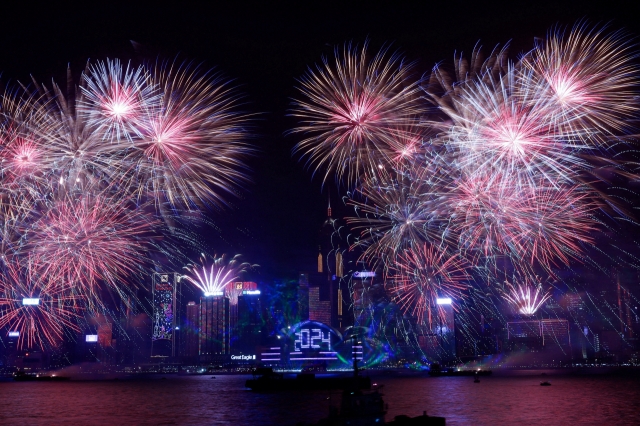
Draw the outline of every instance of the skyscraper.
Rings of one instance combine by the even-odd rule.
[[[260,291],[256,289],[254,290],[243,290],[242,294],[238,296],[237,311],[237,323],[235,327],[237,334],[235,341],[235,347],[231,348],[234,354],[256,354],[257,348],[261,342],[262,326],[262,319]]]
[[[309,319],[319,321],[338,329],[343,329],[352,324],[347,320],[346,312],[349,305],[349,296],[348,285],[343,280],[345,273],[345,257],[347,244],[343,240],[341,233],[344,229],[338,221],[332,217],[332,210],[329,202],[327,213],[327,218],[320,229],[319,236],[320,243],[319,247],[317,273],[308,274],[309,298]],[[328,302],[327,312],[319,312],[326,307],[324,302]]]
[[[199,351],[200,361],[205,362],[209,362],[218,360],[222,358],[221,356],[229,354],[230,326],[230,303],[229,299],[223,295],[216,295],[212,296],[203,296],[200,300],[200,338]]]
[[[186,312],[186,321],[181,331],[182,331],[185,341],[185,351],[184,355],[187,360],[192,361],[196,361],[199,354],[199,340],[200,318],[200,305],[193,301],[187,303]]]
[[[152,357],[164,357],[175,356],[175,341],[174,336],[176,324],[176,295],[178,280],[178,273],[154,273],[152,285],[153,312],[152,349]]]

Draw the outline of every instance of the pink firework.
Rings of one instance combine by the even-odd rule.
[[[363,258],[374,263],[394,255],[407,248],[420,246],[426,242],[449,240],[449,237],[443,237],[442,230],[446,227],[443,223],[448,215],[447,206],[439,201],[442,182],[447,175],[437,165],[438,161],[434,158],[427,166],[417,167],[408,166],[392,171],[382,168],[377,173],[362,180],[362,184],[347,203],[355,208],[357,216],[347,217],[347,222],[354,231],[360,231],[360,236],[355,244],[364,248]]]
[[[36,123],[47,119],[36,98],[28,97],[17,99],[11,96],[4,96],[2,103],[3,122],[0,128],[0,137],[2,148],[0,155],[3,177],[1,185],[4,189],[13,190],[23,190],[27,192],[31,190],[37,190],[37,186],[42,180],[47,172],[46,166],[50,152],[45,139],[38,134]]]
[[[564,117],[563,121],[573,123],[563,128],[571,132],[577,127],[601,135],[589,142],[605,141],[612,132],[623,132],[629,129],[629,120],[636,116],[637,104],[634,99],[637,94],[637,80],[638,68],[634,63],[635,51],[631,39],[620,31],[606,33],[605,28],[589,27],[583,23],[577,25],[569,32],[557,28],[549,32],[546,38],[539,42],[533,50],[523,57],[522,64],[533,74],[525,79],[526,83],[533,86],[540,96],[555,104],[559,116]]]
[[[498,77],[468,82],[464,87],[459,89],[460,95],[456,99],[455,112],[451,112],[452,125],[440,136],[446,139],[449,145],[458,148],[460,165],[468,169],[487,168],[499,168],[508,173],[519,172],[522,177],[539,175],[546,176],[549,181],[572,181],[576,179],[576,167],[585,167],[586,163],[577,153],[576,149],[582,147],[581,136],[577,130],[570,132],[566,130],[576,127],[571,121],[572,117],[567,117],[560,123],[553,105],[533,90],[523,90],[523,78],[512,65],[506,72]]]
[[[442,310],[438,308],[437,298],[462,298],[462,293],[467,287],[466,281],[470,278],[467,272],[468,266],[465,261],[456,254],[431,244],[424,244],[415,248],[405,250],[396,257],[394,264],[391,268],[385,285],[395,296],[399,305],[405,313],[412,315],[421,323],[425,323],[431,326],[435,316],[442,314]]]
[[[13,260],[4,264],[4,273],[0,279],[0,328],[18,333],[18,346],[26,349],[43,348],[47,345],[55,346],[62,340],[65,330],[72,330],[77,332],[80,330],[76,323],[79,298],[71,293],[68,288],[61,286],[53,276],[42,276],[36,273],[31,261],[26,261],[26,266],[21,266]]]
[[[103,132],[103,137],[109,141],[116,141],[122,139],[130,139],[139,134],[146,112],[159,106],[160,95],[158,89],[151,84],[151,78],[149,73],[144,67],[132,67],[129,63],[125,68],[118,59],[114,59],[92,65],[82,76],[83,83],[80,87],[82,94],[81,103],[79,107],[86,120]]]
[[[453,208],[452,222],[458,236],[460,249],[475,261],[480,257],[491,257],[497,254],[521,251],[521,247],[516,245],[515,235],[518,235],[519,227],[515,206],[519,199],[519,188],[513,184],[513,178],[508,174],[503,174],[498,171],[491,173],[486,171],[482,173],[475,173],[470,176],[465,174],[455,181],[447,197]]]
[[[58,277],[62,285],[71,287],[75,293],[85,296],[90,304],[99,303],[99,286],[104,285],[118,293],[125,288],[130,277],[136,274],[146,263],[146,254],[150,248],[149,243],[153,237],[154,221],[145,215],[144,208],[135,208],[127,198],[116,198],[105,195],[92,195],[88,192],[80,196],[67,195],[40,207],[41,215],[34,223],[27,237],[39,274]]]
[[[531,265],[539,265],[551,273],[553,266],[557,266],[561,263],[569,265],[571,259],[579,260],[585,251],[585,247],[594,243],[593,234],[597,229],[599,224],[594,218],[594,212],[602,206],[594,200],[584,188],[577,186],[551,187],[540,181],[539,185],[522,192],[514,204],[519,230],[511,237],[520,251],[517,253],[521,259],[528,260]]]
[[[308,157],[308,162],[318,169],[325,169],[324,180],[333,172],[339,179],[346,177],[348,183],[354,182],[360,174],[376,167],[380,161],[395,157],[394,150],[396,143],[394,137],[398,128],[414,122],[422,111],[419,106],[418,81],[412,79],[411,68],[398,54],[389,55],[385,48],[372,58],[367,53],[367,43],[359,51],[346,44],[341,53],[336,49],[334,62],[326,61],[300,80],[302,100],[295,100],[292,114],[303,121],[293,132],[306,134],[305,139],[296,145],[294,151]]]
[[[523,185],[515,175],[497,173],[481,176],[465,177],[459,180],[451,195],[455,203],[454,226],[460,239],[460,248],[474,259],[504,255],[528,262],[531,267],[542,266],[548,271],[559,262],[569,265],[569,259],[579,259],[584,250],[584,246],[593,243],[591,235],[598,227],[593,215],[600,206],[590,195],[590,191],[582,186],[550,185],[545,178],[539,177],[537,181],[524,180]]]
[[[137,178],[142,184],[141,189],[151,194],[158,203],[169,202],[172,206],[192,207],[205,203],[221,206],[226,204],[223,196],[233,193],[240,185],[248,180],[244,172],[245,168],[244,159],[254,151],[245,141],[249,117],[237,112],[239,97],[230,85],[217,76],[201,72],[200,68],[187,65],[170,64],[166,71],[160,68],[151,77],[152,86],[159,88],[160,106],[147,109],[145,122],[140,131],[140,137],[133,139],[133,149],[126,158],[136,164],[138,172]]]

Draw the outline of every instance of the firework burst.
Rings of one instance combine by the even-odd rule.
[[[65,330],[80,331],[76,321],[80,317],[77,313],[79,297],[70,293],[69,288],[59,285],[56,278],[49,276],[42,276],[36,272],[31,261],[27,261],[25,266],[13,262],[4,263],[4,273],[0,281],[0,328],[6,328],[13,332],[18,332],[18,346],[22,348],[44,348],[48,345],[55,347],[62,340]]]
[[[79,108],[86,121],[91,123],[101,133],[103,138],[110,142],[115,142],[141,136],[140,129],[144,124],[145,114],[159,106],[160,94],[156,87],[151,83],[151,78],[147,69],[141,66],[134,67],[129,64],[124,68],[118,59],[98,63],[88,67],[87,71],[82,75],[83,83],[80,87],[83,96]]]
[[[232,194],[240,185],[248,180],[244,172],[245,167],[243,159],[254,151],[245,141],[249,116],[236,113],[240,98],[230,85],[217,75],[204,73],[197,67],[186,65],[180,66],[173,64],[166,71],[161,67],[151,76],[151,81],[161,94],[159,107],[148,107],[144,124],[140,129],[141,137],[133,140],[134,149],[126,156],[127,160],[135,164],[141,189],[153,195],[158,203],[167,202],[174,206],[191,208],[208,202],[219,207],[225,204],[224,195]]]
[[[629,37],[621,31],[606,33],[605,28],[589,27],[581,22],[568,32],[559,28],[550,31],[547,37],[537,43],[535,48],[522,58],[523,67],[532,72],[523,82],[533,87],[540,97],[554,103],[557,116],[563,121],[563,129],[573,133],[575,128],[581,128],[581,134],[586,130],[589,134],[600,133],[599,137],[590,139],[592,143],[607,142],[608,137],[612,132],[623,133],[629,129],[629,119],[633,118],[638,109],[636,101],[638,68],[633,63],[634,47]]]
[[[61,199],[52,201],[41,207],[42,211],[40,217],[35,220],[28,233],[28,246],[32,253],[40,274],[58,277],[62,285],[71,287],[75,293],[83,295],[91,304],[100,302],[99,286],[103,284],[119,293],[123,291],[127,278],[136,274],[139,267],[146,264],[144,254],[151,248],[149,243],[154,235],[154,221],[144,214],[144,207],[135,208],[127,198],[115,198],[104,194],[98,195],[82,194],[84,195],[64,194]]]
[[[360,49],[346,44],[341,52],[336,48],[334,62],[327,60],[300,80],[300,89],[304,100],[295,100],[292,114],[302,120],[303,124],[292,132],[310,134],[295,147],[294,151],[309,157],[308,161],[318,169],[325,168],[324,180],[333,172],[339,179],[345,176],[348,182],[355,182],[362,172],[377,167],[380,161],[386,162],[396,156],[398,141],[395,135],[402,134],[402,127],[417,120],[419,111],[418,94],[419,84],[411,76],[412,64],[408,64],[397,54],[389,54],[387,49],[383,49],[371,59],[367,52],[367,43]]]
[[[205,296],[222,295],[224,288],[230,283],[238,280],[241,274],[242,274],[255,265],[240,261],[240,255],[236,255],[229,261],[225,255],[215,258],[210,262],[204,254],[201,257],[201,263],[198,265],[193,264],[184,268],[189,272],[183,277],[203,292]]]
[[[398,305],[406,312],[416,317],[419,323],[425,323],[431,325],[435,316],[443,313],[437,307],[437,299],[445,297],[453,298],[460,297],[467,286],[466,282],[469,278],[468,271],[468,264],[456,254],[432,245],[424,244],[419,247],[404,251],[398,255],[390,270],[386,285],[391,292],[396,297]]]
[[[543,292],[539,285],[533,289],[533,286],[527,282],[517,285],[506,282],[510,293],[504,292],[504,299],[510,303],[517,312],[528,317],[534,315],[537,311],[551,296],[549,292]]]

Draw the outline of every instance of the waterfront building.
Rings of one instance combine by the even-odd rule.
[[[176,296],[179,279],[179,274],[175,273],[153,273],[152,294],[153,322],[151,356],[158,358],[174,357],[176,349],[175,340],[176,316]]]
[[[200,298],[200,325],[199,358],[201,362],[210,362],[222,359],[230,353],[230,319],[229,298],[221,294],[220,295],[204,296]]]
[[[569,322],[565,319],[533,319],[531,320],[517,320],[507,322],[507,336],[508,350],[511,352],[545,352],[554,357],[553,360],[562,359],[568,359],[572,355]]]
[[[235,332],[235,336],[233,336],[232,355],[254,355],[261,341],[263,319],[262,318],[261,295],[260,290],[256,289],[245,289],[237,298],[237,304],[236,308],[237,316],[236,325],[232,328]]]
[[[189,361],[195,361],[198,359],[199,351],[199,341],[200,319],[200,305],[193,301],[187,303],[186,312],[186,318],[181,330],[185,344],[185,350],[184,357]]]

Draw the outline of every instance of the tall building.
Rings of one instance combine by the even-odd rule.
[[[321,318],[329,321],[323,322],[341,331],[353,323],[347,314],[350,297],[347,283],[344,279],[345,275],[345,259],[347,252],[345,247],[349,246],[343,240],[340,232],[343,228],[339,222],[332,217],[332,211],[330,203],[327,210],[327,218],[320,229],[319,236],[320,241],[318,257],[317,273],[308,274],[309,300],[309,319],[317,321]],[[329,302],[327,311],[322,313],[317,309],[325,309],[325,302]]]
[[[249,291],[257,291],[257,282],[233,282],[228,284],[224,289],[224,295],[229,298],[230,306],[230,326],[231,330],[235,330],[238,320],[238,302],[239,298],[244,292]]]
[[[200,361],[206,362],[215,361],[221,358],[222,355],[228,355],[230,352],[229,344],[230,338],[230,299],[223,295],[215,295],[213,296],[202,296],[200,302],[200,334],[199,353]]]
[[[297,299],[298,307],[298,313],[301,321],[309,320],[309,273],[301,273],[299,278],[298,295]]]
[[[176,348],[175,341],[176,315],[176,295],[179,275],[176,273],[154,273],[152,285],[153,320],[152,339],[152,357],[174,357]]]
[[[181,330],[184,337],[185,345],[185,350],[184,357],[191,362],[198,360],[199,350],[200,315],[200,305],[193,301],[187,303],[186,312],[186,321]]]
[[[313,287],[309,287],[309,321],[315,321],[329,325],[331,325],[331,304],[329,300],[321,300],[320,293],[320,286],[315,286]]]
[[[507,324],[507,336],[509,344],[511,350],[540,351],[543,349],[557,349],[560,353],[571,356],[571,344],[568,321],[564,319],[542,319],[540,320],[529,320],[509,321]]]
[[[243,290],[242,294],[238,296],[237,309],[237,322],[234,328],[236,335],[234,338],[234,344],[231,349],[234,354],[245,354],[255,355],[261,342],[262,328],[262,310],[259,290],[256,289],[252,290]]]
[[[428,358],[434,361],[445,362],[451,362],[456,356],[456,348],[455,316],[451,298],[443,297],[436,300],[436,306],[431,307],[433,316],[430,322],[426,321],[422,324],[417,325],[420,332],[418,336],[418,344]]]

